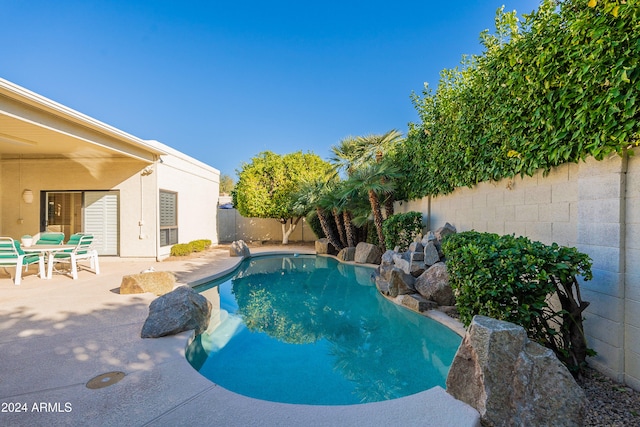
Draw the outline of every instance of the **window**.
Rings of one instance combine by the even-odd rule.
[[[177,198],[177,193],[160,190],[159,199],[160,204],[159,208],[160,224],[160,246],[164,246],[176,244],[178,243]]]

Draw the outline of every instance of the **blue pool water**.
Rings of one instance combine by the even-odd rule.
[[[373,269],[367,267],[342,264],[329,257],[284,255],[256,257],[245,260],[233,274],[196,288],[214,304],[211,324],[208,331],[198,336],[187,350],[187,359],[200,373],[215,383],[236,393],[264,400],[288,403],[320,405],[344,405],[393,399],[420,392],[438,385],[444,387],[447,373],[462,338],[437,322],[391,303],[380,296],[370,278]]]

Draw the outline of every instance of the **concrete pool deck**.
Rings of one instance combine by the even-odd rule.
[[[396,400],[348,406],[316,406],[283,404],[253,399],[230,392],[199,375],[185,359],[184,352],[192,332],[156,339],[141,339],[140,332],[148,313],[148,304],[157,297],[151,294],[123,295],[117,293],[122,277],[152,267],[157,271],[173,271],[179,283],[192,284],[234,268],[241,259],[229,257],[228,249],[215,249],[203,256],[182,261],[155,262],[101,257],[101,275],[81,270],[78,281],[58,274],[46,282],[29,273],[18,287],[4,274],[0,280],[0,425],[9,426],[147,426],[206,425],[249,426],[479,426],[479,415],[473,408],[451,397],[441,387]],[[93,383],[98,388],[88,388],[87,383],[95,377],[112,372],[123,372],[125,377],[118,381],[116,376],[108,375]],[[250,248],[253,254],[270,252],[280,247]],[[308,252],[309,248],[290,245],[286,251]]]

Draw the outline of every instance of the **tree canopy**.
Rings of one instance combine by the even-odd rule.
[[[297,152],[281,155],[266,150],[252,158],[251,162],[243,164],[238,172],[238,180],[232,194],[234,206],[242,216],[248,217],[277,219],[283,226],[283,243],[288,243],[288,239],[301,218],[308,213],[307,209],[296,203],[296,195],[299,191],[303,183],[325,178],[331,172],[331,165],[312,153]],[[289,228],[285,227],[289,221]]]
[[[231,176],[230,176],[226,174],[222,174],[220,177],[220,190],[219,190],[221,194],[230,194],[232,191],[234,187],[234,182]]]

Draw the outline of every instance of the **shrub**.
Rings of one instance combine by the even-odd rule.
[[[182,243],[183,244],[176,244],[171,247],[171,250],[170,255],[173,256],[184,256],[189,255],[192,251],[190,244],[186,244]]]
[[[449,235],[444,239],[443,246],[451,285],[456,295],[456,302],[462,323],[468,325],[476,314],[484,315],[518,324],[524,327],[532,339],[553,350],[558,357],[575,375],[579,374],[586,362],[586,356],[596,354],[587,347],[582,324],[582,313],[589,303],[582,301],[576,276],[582,275],[585,281],[592,278],[590,257],[572,248],[562,247],[554,243],[550,246],[524,238],[471,231]],[[557,295],[562,308],[556,311],[548,302],[551,295]]]
[[[383,231],[387,247],[392,248],[399,245],[401,251],[405,251],[417,235],[421,235],[422,231],[422,213],[418,212],[406,212],[392,215],[383,222]]]
[[[190,242],[188,245],[190,245],[193,252],[200,252],[206,249],[211,246],[211,240],[205,239],[201,239],[199,240],[195,240]]]

